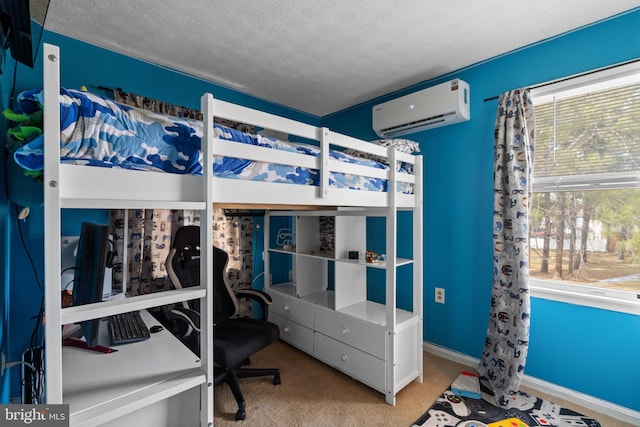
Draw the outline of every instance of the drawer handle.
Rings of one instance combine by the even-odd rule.
[[[346,354],[342,354],[341,359],[342,361],[346,361],[348,360],[348,356]]]
[[[283,309],[285,310],[283,311],[289,311],[289,306],[287,305],[285,305]]]
[[[342,332],[345,336],[348,332],[348,330],[345,326],[342,330]]]

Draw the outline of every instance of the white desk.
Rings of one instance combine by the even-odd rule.
[[[71,347],[63,347],[63,401],[70,405],[71,426],[81,425],[92,426],[106,423],[110,425],[165,426],[177,425],[186,426],[199,425],[200,390],[198,386],[206,381],[205,374],[200,368],[200,359],[184,346],[168,331],[162,330],[145,341],[113,347],[119,351],[107,354]],[[108,334],[105,320],[100,331],[100,344],[107,344]],[[159,323],[149,314],[142,310],[143,318],[148,327]],[[171,402],[172,395],[181,403]]]

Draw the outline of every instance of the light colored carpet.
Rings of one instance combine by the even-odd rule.
[[[282,384],[274,386],[270,377],[241,379],[240,384],[247,404],[245,421],[235,421],[236,403],[227,385],[223,383],[214,390],[215,426],[368,426],[393,426],[408,427],[424,413],[451,383],[458,373],[470,368],[425,352],[424,357],[424,382],[413,381],[396,395],[396,407],[385,403],[384,395],[358,382],[289,345],[279,341],[261,351],[252,358],[252,367],[280,367]],[[594,418],[604,427],[632,427],[631,425],[607,416],[589,410],[557,397],[543,394],[523,387],[522,391],[546,399]]]

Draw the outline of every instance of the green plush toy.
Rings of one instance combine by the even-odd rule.
[[[15,203],[26,208],[30,207],[41,206],[43,202],[42,171],[29,171],[22,168],[13,160],[13,153],[20,147],[42,134],[42,123],[43,115],[41,110],[29,115],[13,112],[10,108],[3,111],[4,118],[12,122],[19,124],[6,131],[5,145],[9,153],[6,159],[5,170],[7,185],[8,196]]]

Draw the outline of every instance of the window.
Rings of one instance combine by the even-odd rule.
[[[535,114],[535,134],[533,194],[530,201],[530,270],[532,295],[640,314],[640,61],[543,86],[532,91]]]

